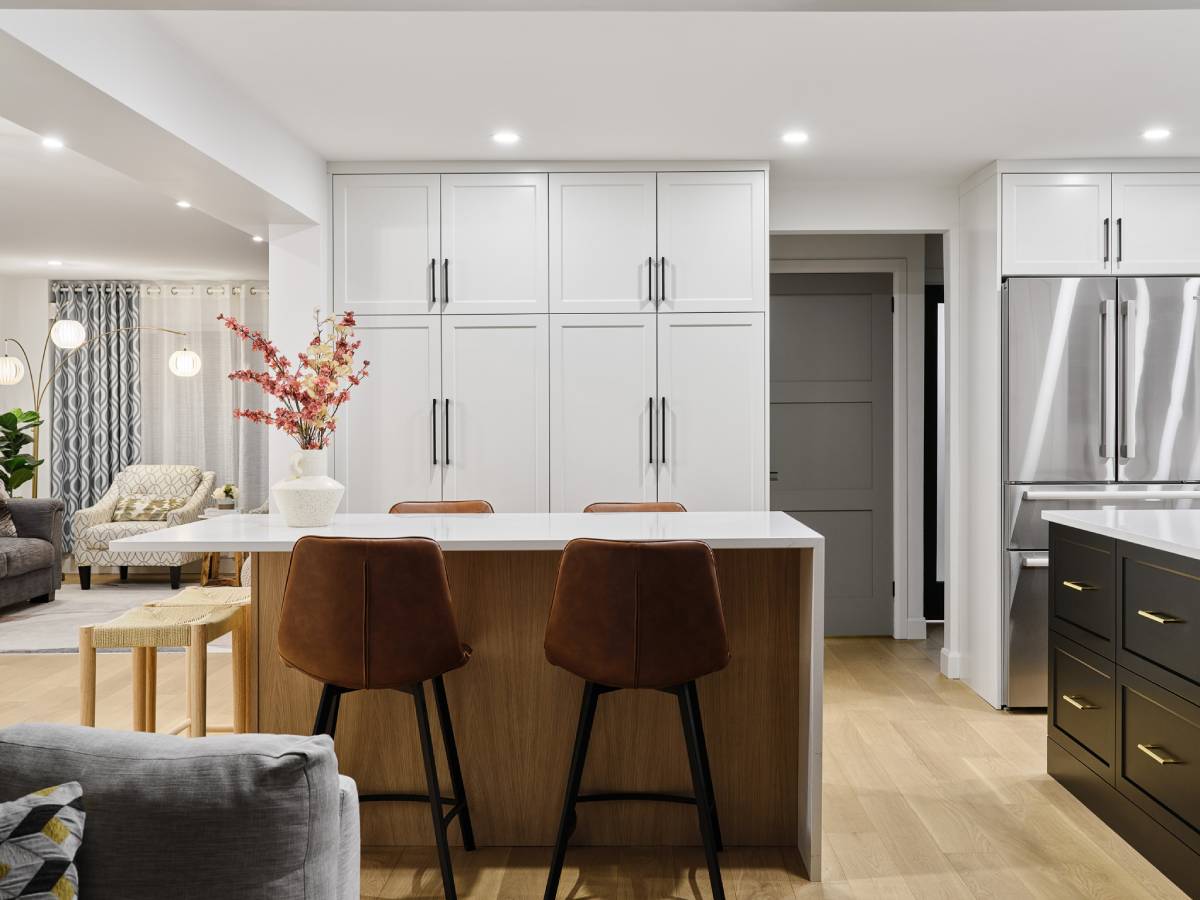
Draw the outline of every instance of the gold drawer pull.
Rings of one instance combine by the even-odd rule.
[[[1073,695],[1063,694],[1062,699],[1078,710],[1090,710],[1098,708],[1098,707],[1090,703],[1085,699],[1077,695]]]
[[[1165,753],[1160,746],[1151,744],[1139,744],[1137,746],[1139,750],[1148,756],[1153,760],[1160,765],[1167,765],[1180,764],[1181,761]]]
[[[1175,617],[1171,615],[1147,610],[1138,610],[1138,615],[1159,624],[1170,624],[1185,623],[1185,620]]]
[[[1083,582],[1069,580],[1065,580],[1061,583],[1066,587],[1079,592],[1094,591],[1098,589],[1096,586]]]

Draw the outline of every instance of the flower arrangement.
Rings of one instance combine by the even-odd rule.
[[[359,385],[368,372],[369,361],[365,361],[355,370],[354,357],[362,342],[354,338],[355,319],[351,311],[323,318],[316,309],[314,316],[316,323],[315,334],[304,352],[298,354],[299,364],[295,365],[258,331],[252,331],[233,317],[218,315],[219,320],[263,356],[267,368],[263,371],[244,369],[228,373],[231,380],[258,384],[268,395],[281,402],[275,409],[235,409],[234,416],[275,427],[293,437],[303,449],[324,449],[335,432],[337,411],[349,397],[351,387]]]
[[[213,491],[211,497],[218,502],[218,507],[232,508],[235,502],[241,494],[236,484],[226,483]]]

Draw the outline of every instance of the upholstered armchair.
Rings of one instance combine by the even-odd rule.
[[[132,465],[120,472],[109,489],[95,505],[76,511],[72,518],[73,553],[83,590],[90,589],[91,565],[118,566],[122,581],[127,577],[128,566],[168,566],[172,589],[180,586],[181,566],[204,556],[200,553],[146,551],[133,553],[121,553],[108,550],[109,542],[197,520],[208,502],[215,480],[215,472],[202,472],[198,467],[179,465]],[[150,498],[154,501],[176,501],[163,505],[173,506],[160,521],[113,521],[123,498]]]

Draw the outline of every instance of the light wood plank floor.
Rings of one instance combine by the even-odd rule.
[[[808,884],[794,852],[731,848],[722,856],[728,897],[738,900],[816,900],[820,898],[995,898],[999,900],[1035,898],[1180,898],[1185,896],[1044,773],[1045,716],[995,712],[964,686],[939,676],[932,646],[879,639],[830,639],[827,643],[825,741],[825,883]],[[699,850],[581,849],[570,851],[560,897],[694,900],[711,897]],[[0,723],[77,720],[77,661],[73,655],[0,655]],[[467,900],[512,900],[541,897],[548,852],[545,848],[485,848],[471,854],[454,851],[460,896]],[[366,848],[362,863],[363,898],[441,897],[433,848]],[[128,655],[105,653],[98,662],[98,725],[130,728]],[[184,703],[182,653],[160,655],[159,723],[176,719]],[[229,655],[211,655],[210,722],[231,720]],[[547,778],[549,790],[559,791],[554,773]]]

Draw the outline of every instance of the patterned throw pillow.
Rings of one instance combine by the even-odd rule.
[[[0,898],[23,898],[27,900],[71,900],[78,895],[78,877],[75,861],[82,840],[85,818],[81,785],[76,781],[38,791],[13,802],[0,803]]]
[[[18,537],[17,532],[8,505],[9,496],[3,486],[0,484],[0,537]]]
[[[185,498],[160,497],[138,494],[131,494],[119,498],[112,518],[113,522],[144,521],[164,521],[170,512],[181,507],[187,502]]]

